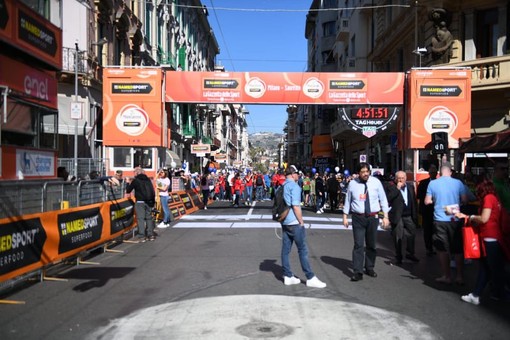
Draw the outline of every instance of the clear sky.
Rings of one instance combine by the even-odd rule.
[[[217,64],[224,66],[227,71],[244,72],[252,71],[265,72],[306,72],[307,56],[307,42],[304,35],[306,19],[312,0],[202,0],[202,4],[208,7],[209,21],[220,47],[220,53],[217,57]],[[246,105],[250,113],[247,119],[249,133],[264,132],[275,132],[282,133],[287,116],[285,105]]]

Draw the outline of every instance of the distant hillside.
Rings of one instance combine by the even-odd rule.
[[[278,145],[283,137],[283,133],[261,132],[262,133],[249,134],[249,141],[254,149],[259,147],[267,150],[269,154],[277,151]]]

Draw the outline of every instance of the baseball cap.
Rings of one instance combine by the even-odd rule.
[[[297,168],[293,165],[290,165],[285,171],[285,175],[289,175],[291,174],[298,173],[298,172]]]

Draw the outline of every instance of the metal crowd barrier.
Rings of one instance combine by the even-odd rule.
[[[14,181],[0,181],[0,219],[5,218],[70,208],[118,199],[124,197],[125,187],[124,182],[119,186],[111,186],[108,181],[92,180],[83,180],[71,182],[56,180],[37,181],[23,180],[18,180]]]

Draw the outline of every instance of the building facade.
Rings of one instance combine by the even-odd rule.
[[[21,179],[33,179],[50,178],[56,176],[58,101],[57,96],[58,72],[62,67],[62,35],[61,24],[62,16],[58,1],[48,1],[45,6],[41,2],[5,0],[0,5],[0,110],[1,114],[0,133],[0,180]]]
[[[308,41],[308,72],[407,72],[414,68],[468,68],[472,70],[471,89],[471,131],[472,139],[488,134],[496,136],[508,129],[510,102],[505,94],[508,90],[510,75],[507,71],[510,58],[508,51],[509,8],[507,1],[408,1],[313,0],[306,21],[305,37]],[[310,143],[313,135],[331,134],[337,164],[351,170],[364,154],[373,166],[391,170],[404,169],[409,172],[425,170],[433,157],[429,149],[417,150],[399,150],[397,143],[397,130],[406,128],[396,124],[385,133],[369,138],[355,133],[341,122],[337,108],[324,106],[300,108],[296,111],[310,112],[310,136],[303,133],[293,139],[303,138],[305,144]],[[483,167],[487,166],[483,159],[476,159],[475,153],[490,151],[480,143],[466,140],[460,142],[460,153],[452,151],[448,156],[456,164],[456,168],[462,170],[464,166]],[[504,154],[493,154],[492,158],[508,157]],[[509,152],[495,147],[492,151]],[[312,159],[309,152],[306,159]],[[330,8],[339,8],[335,12]]]
[[[236,161],[247,158],[247,149],[241,141],[247,138],[245,111],[231,105],[168,103],[163,104],[164,117],[161,121],[161,143],[149,146],[139,146],[128,143],[111,147],[103,143],[104,126],[103,95],[103,68],[159,68],[164,72],[193,71],[214,71],[216,56],[221,52],[208,20],[208,9],[198,1],[170,1],[76,0],[60,2],[63,12],[63,46],[64,61],[59,84],[59,158],[68,160],[69,169],[74,169],[79,177],[86,175],[79,165],[72,164],[73,156],[81,162],[90,159],[102,159],[108,172],[121,169],[128,172],[138,165],[146,166],[149,173],[155,172],[158,167],[180,167],[185,160],[190,170],[199,172],[202,166],[200,158],[190,152],[191,145],[201,143],[210,144],[213,153],[207,157],[214,161],[214,152],[230,155],[226,159],[219,157],[226,165],[232,165]],[[72,118],[70,107],[74,101],[79,102],[82,110],[79,119]],[[114,159],[129,158],[121,167],[114,166]],[[78,90],[74,89],[76,74],[78,79]]]

